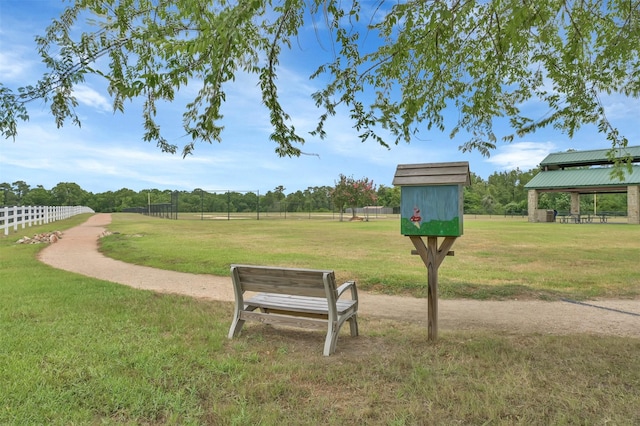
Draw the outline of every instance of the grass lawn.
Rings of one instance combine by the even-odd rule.
[[[419,256],[410,255],[413,246],[407,237],[400,235],[398,219],[375,220],[368,222],[340,222],[336,220],[309,220],[302,217],[289,220],[168,220],[129,214],[115,214],[110,229],[119,233],[102,240],[102,249],[107,255],[127,262],[180,271],[228,276],[230,263],[245,263],[335,270],[338,280],[357,279],[359,288],[391,294],[409,293],[418,297],[426,297],[426,269]],[[557,299],[563,297],[582,299],[598,297],[640,297],[640,226],[624,224],[591,224],[529,223],[522,219],[470,219],[465,220],[465,234],[454,243],[455,256],[446,258],[439,271],[439,291],[442,298],[473,298],[477,299],[528,298]]]
[[[41,246],[15,244],[13,235],[0,241],[0,424],[88,424],[255,425],[378,424],[382,425],[479,424],[503,425],[596,424],[640,424],[640,339],[589,336],[507,335],[461,332],[442,332],[437,343],[428,343],[426,328],[367,317],[359,320],[362,336],[340,346],[337,355],[324,358],[319,349],[324,333],[294,330],[283,333],[277,328],[256,325],[241,339],[226,339],[232,311],[231,303],[201,301],[174,295],[155,294],[54,269],[34,259]],[[256,227],[257,222],[187,224],[116,214],[112,230],[123,232],[107,239],[110,250],[152,265],[164,256],[174,269],[224,273],[225,263],[249,261],[259,254],[263,263],[334,267],[344,275],[357,274],[361,280],[368,277],[362,262],[382,262],[378,249],[391,256],[390,240],[402,252],[379,266],[405,264],[405,269],[421,269],[420,260],[409,255],[410,243],[396,234],[396,226],[385,222],[321,224],[325,235],[332,229],[334,241],[306,224],[267,223],[281,228],[282,235]],[[493,248],[509,243],[535,246],[526,252],[544,248],[551,235],[563,246],[561,235],[571,229],[583,243],[571,246],[589,258],[589,246],[596,250],[610,240],[609,262],[621,261],[614,283],[603,286],[600,294],[635,294],[637,274],[627,257],[639,249],[615,234],[620,228],[639,239],[633,227],[573,225],[529,225],[535,230],[517,237],[527,227],[517,223],[469,223],[464,236],[455,244],[456,256],[446,260],[440,273],[448,280],[472,280],[472,273],[457,279],[453,271],[475,258],[488,266],[492,261],[505,277],[515,266],[488,260],[492,249],[474,246],[485,240]],[[63,230],[82,222],[85,216],[31,229],[27,234],[54,229]],[[401,282],[415,273],[388,271],[389,281]],[[500,286],[488,271],[477,278],[487,287]],[[325,241],[332,240],[333,255],[325,253]],[[511,230],[495,241],[494,232],[501,229]],[[350,251],[338,249],[346,241],[353,243]],[[368,286],[390,285],[372,278]],[[584,274],[584,266],[574,266],[575,274]],[[221,239],[232,229],[237,238]],[[525,268],[530,256],[517,263]],[[499,254],[510,257],[507,246]],[[353,253],[345,259],[337,259],[343,253]],[[415,272],[418,283],[423,272]],[[207,260],[206,247],[213,252]]]

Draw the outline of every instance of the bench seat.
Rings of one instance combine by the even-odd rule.
[[[310,297],[261,293],[245,301],[245,307],[252,306],[256,308],[273,310],[283,309],[289,311],[303,313],[322,314],[327,316],[328,310],[328,303],[326,299]],[[337,300],[336,305],[338,315],[342,315],[349,311],[358,302],[354,300]]]
[[[247,265],[231,265],[231,272],[236,302],[233,321],[229,333],[230,339],[240,334],[244,322],[248,320],[261,322],[267,324],[282,325],[327,330],[323,355],[327,356],[334,353],[340,328],[345,322],[349,322],[352,337],[358,335],[357,317],[358,299],[355,281],[349,281],[336,288],[334,271],[291,268],[282,268]],[[244,294],[248,291],[260,291],[260,293],[244,300]],[[338,299],[348,290],[350,291],[351,299]]]

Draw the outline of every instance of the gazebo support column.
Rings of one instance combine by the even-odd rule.
[[[629,224],[640,224],[640,186],[627,186],[627,198],[628,210],[627,215]]]
[[[580,194],[577,192],[571,192],[571,208],[570,213],[573,215],[579,215],[580,213]]]
[[[538,199],[539,195],[538,190],[533,189],[528,191],[528,222],[536,222],[537,218],[536,213],[538,205]]]

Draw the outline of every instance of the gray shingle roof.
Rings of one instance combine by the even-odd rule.
[[[397,170],[392,183],[393,185],[408,186],[437,185],[449,185],[458,184],[469,185],[470,181],[469,162],[447,162],[445,163],[401,164],[397,166]]]

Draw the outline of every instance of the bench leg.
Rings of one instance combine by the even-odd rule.
[[[238,314],[236,314],[233,321],[229,331],[228,338],[231,339],[234,337],[239,335],[245,321],[240,319]]]
[[[231,339],[234,337],[239,335],[242,328],[246,320],[240,320],[240,311],[236,310],[232,324],[227,338]],[[254,311],[258,307],[251,305],[245,305],[244,308],[245,311]]]
[[[328,356],[334,353],[336,348],[337,341],[339,332],[339,329],[335,330],[330,330],[327,334],[325,341],[323,356]]]
[[[336,349],[338,337],[343,323],[340,323],[333,328],[330,324],[325,341],[324,352],[323,351],[324,356],[328,356],[334,353]],[[358,336],[358,332],[357,315],[354,315],[347,319],[349,323],[351,336]]]
[[[350,330],[351,336],[358,336],[359,334],[358,330],[357,315],[355,315],[350,318],[349,319]]]

